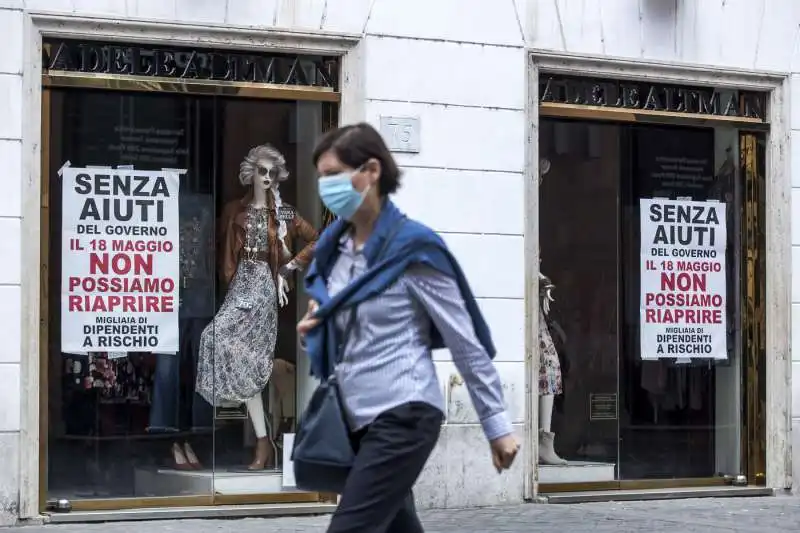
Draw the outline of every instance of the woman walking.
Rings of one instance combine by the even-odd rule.
[[[338,218],[317,241],[314,260],[304,282],[312,299],[308,312],[296,327],[304,340],[314,376],[325,379],[333,366],[355,457],[342,491],[342,496],[327,533],[423,533],[414,505],[412,489],[438,439],[446,407],[432,357],[432,350],[447,347],[465,383],[489,443],[493,463],[498,472],[510,467],[519,449],[504,404],[500,380],[492,361],[495,351],[488,329],[460,267],[438,235],[420,223],[406,218],[388,197],[399,188],[400,171],[377,130],[363,122],[326,133],[314,151],[313,160],[319,174],[319,191],[322,201]]]

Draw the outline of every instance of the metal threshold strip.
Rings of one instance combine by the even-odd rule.
[[[298,503],[292,504],[227,505],[223,506],[156,508],[107,511],[75,511],[68,513],[56,513],[48,514],[45,518],[45,522],[54,524],[75,523],[86,523],[132,521],[182,519],[219,519],[253,517],[263,517],[316,515],[332,513],[336,509],[336,504],[318,503]]]
[[[752,486],[745,487],[706,487],[624,490],[573,492],[556,493],[541,495],[550,504],[568,504],[619,501],[637,501],[675,499],[706,498],[774,496],[775,492],[771,488]]]

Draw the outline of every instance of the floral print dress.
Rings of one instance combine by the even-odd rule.
[[[562,377],[561,369],[558,355],[548,327],[544,311],[540,304],[539,321],[540,366],[539,373],[539,396],[555,395],[559,395],[563,392]]]
[[[224,402],[244,402],[256,396],[267,386],[273,370],[274,352],[277,339],[278,320],[277,292],[269,262],[256,258],[267,251],[268,246],[265,228],[269,221],[267,209],[249,206],[247,212],[246,247],[223,303],[213,320],[201,334],[196,391],[212,405],[219,405]]]

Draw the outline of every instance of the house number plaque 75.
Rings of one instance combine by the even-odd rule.
[[[420,152],[420,119],[417,117],[396,117],[380,116],[380,132],[388,146],[389,150],[393,152],[416,153]]]

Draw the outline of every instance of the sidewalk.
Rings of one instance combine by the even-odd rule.
[[[570,533],[577,532],[610,533],[660,532],[691,533],[741,532],[756,533],[800,532],[800,497],[782,496],[778,497],[681,500],[649,502],[603,503],[572,505],[531,505],[464,510],[432,511],[423,513],[427,533]],[[153,533],[323,533],[328,517],[294,518],[223,520],[178,520],[166,522],[138,522],[83,525],[56,525],[14,528],[7,531],[18,533],[130,533],[144,531]]]

